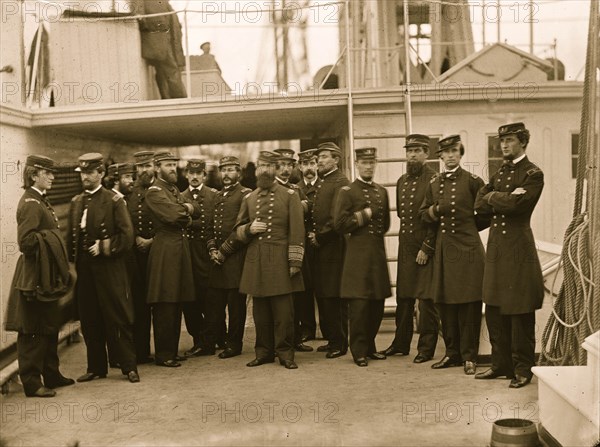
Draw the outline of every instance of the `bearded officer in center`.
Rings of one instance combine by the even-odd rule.
[[[350,347],[355,363],[362,368],[368,365],[368,358],[375,360],[386,360],[386,355],[376,352],[375,339],[383,317],[385,299],[391,295],[390,281],[386,258],[384,237],[390,226],[390,215],[388,195],[386,189],[373,181],[377,161],[375,147],[367,147],[354,150],[358,177],[351,185],[342,187],[336,201],[334,215],[335,229],[340,233],[347,235],[341,284],[341,298],[348,301]]]
[[[273,362],[276,353],[280,363],[288,369],[296,369],[297,365],[294,360],[294,307],[292,293],[304,290],[301,271],[304,249],[304,235],[303,212],[299,197],[294,191],[283,187],[275,181],[276,164],[280,156],[272,151],[261,151],[257,165],[257,189],[244,197],[233,237],[237,245],[248,245],[239,291],[253,296],[253,313],[256,329],[255,359],[247,364],[249,368]]]

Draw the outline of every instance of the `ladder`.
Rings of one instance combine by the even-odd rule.
[[[387,189],[390,202],[390,207],[392,227],[385,237],[386,253],[392,288],[395,289],[398,247],[399,221],[396,216],[396,181],[405,171],[406,160],[403,148],[406,136],[412,132],[412,114],[410,92],[410,69],[405,69],[404,84],[400,88],[394,87],[373,95],[373,99],[355,100],[352,85],[352,56],[350,30],[349,1],[345,4],[346,38],[346,78],[348,93],[348,140],[349,144],[348,159],[352,181],[356,178],[353,157],[355,147],[372,146],[378,148],[378,165],[376,173],[376,181]],[[409,61],[408,0],[404,0],[404,36],[405,60]],[[386,307],[395,306],[395,298],[389,299]],[[363,12],[363,17],[367,17],[368,13]],[[364,8],[368,8],[368,1]],[[405,67],[410,65],[406,62]]]

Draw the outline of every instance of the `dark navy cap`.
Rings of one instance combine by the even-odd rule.
[[[74,170],[80,172],[85,172],[95,170],[93,169],[98,169],[103,166],[103,155],[99,153],[88,153],[81,155],[78,159],[78,167]]]

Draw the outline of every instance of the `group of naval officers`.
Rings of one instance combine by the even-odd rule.
[[[459,165],[466,150],[458,134],[441,139],[435,149],[444,166],[438,174],[427,163],[432,140],[426,135],[412,134],[405,137],[406,170],[396,185],[396,211],[400,220],[396,286],[396,331],[391,346],[378,352],[375,341],[384,313],[384,300],[392,294],[384,238],[390,227],[390,208],[387,188],[374,182],[378,151],[373,146],[354,150],[356,179],[351,183],[341,170],[342,150],[331,141],[297,154],[289,149],[261,151],[256,164],[257,188],[253,191],[240,185],[241,166],[238,157],[225,156],[217,163],[224,188],[218,191],[203,184],[207,173],[205,160],[188,159],[185,174],[190,186],[181,193],[177,186],[179,157],[167,151],[136,153],[134,163],[116,163],[105,169],[102,153],[87,153],[77,159],[84,191],[70,201],[68,240],[63,244],[55,212],[46,198],[56,166],[52,158],[29,155],[23,174],[25,192],[16,210],[21,254],[13,280],[7,328],[18,332],[17,346],[20,376],[26,396],[52,397],[55,388],[75,383],[60,373],[57,351],[60,292],[74,286],[75,305],[87,349],[87,372],[77,379],[79,383],[107,377],[109,365],[119,367],[130,382],[140,382],[137,364],[153,362],[162,367],[178,367],[190,357],[215,355],[224,360],[241,354],[246,320],[246,295],[251,296],[256,337],[255,358],[246,365],[252,368],[278,360],[286,369],[296,369],[295,352],[314,351],[306,342],[316,337],[315,300],[320,330],[327,343],[317,348],[328,360],[343,356],[349,351],[359,368],[394,355],[408,356],[413,335],[413,318],[417,301],[419,336],[414,364],[432,361],[441,325],[446,354],[431,366],[435,370],[463,365],[464,373],[479,379],[510,378],[510,388],[519,388],[531,382],[535,345],[535,310],[541,307],[544,292],[541,270],[529,221],[543,188],[543,172],[525,156],[530,134],[523,123],[511,123],[497,129],[505,164],[487,182]],[[485,317],[492,349],[492,367],[476,375],[482,304],[486,304]],[[194,345],[181,356],[178,351],[182,315]],[[489,227],[488,247],[485,252],[478,232]],[[295,166],[303,175],[296,185],[289,181]],[[150,349],[150,328],[154,334],[154,358]],[[69,272],[69,260],[75,266],[76,276]],[[49,293],[40,293],[40,280]]]

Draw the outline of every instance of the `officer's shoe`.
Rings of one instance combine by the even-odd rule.
[[[193,346],[190,350],[184,352],[184,356],[180,360],[178,357],[177,361],[185,360],[191,357],[208,356],[216,354],[214,349],[211,350],[199,345],[195,345],[197,346]]]
[[[98,374],[93,372],[89,372],[77,378],[77,382],[86,382],[91,381],[95,379],[101,379],[106,378],[106,374]]]
[[[257,358],[246,364],[247,367],[254,367],[269,363],[274,363],[274,359],[272,358]]]
[[[332,350],[332,346],[328,343],[327,344],[319,346],[317,349],[317,352],[328,352]]]
[[[138,372],[136,371],[130,371],[127,375],[128,380],[132,383],[136,383],[140,382],[140,378]]]
[[[182,365],[178,361],[170,359],[162,362],[156,362],[157,367],[158,366],[169,367],[179,367]]]
[[[379,352],[374,352],[370,354],[369,353],[367,357],[373,360],[386,360],[387,357],[383,354]]]
[[[295,351],[300,352],[312,352],[314,349],[310,346],[303,344],[304,343],[299,343],[294,347]]]
[[[53,389],[61,387],[68,386],[75,384],[75,380],[60,375],[60,377],[56,380],[48,381],[44,381],[46,382],[45,384],[47,388]]]
[[[450,367],[462,366],[462,361],[453,359],[447,356],[444,356],[443,359],[438,362],[434,363],[431,367],[433,369],[442,369]]]
[[[331,359],[335,358],[340,357],[347,354],[347,350],[343,350],[335,349],[337,350],[333,350],[329,351],[326,355],[326,358]]]
[[[359,358],[355,359],[355,364],[360,367],[364,367],[368,366],[368,359],[364,357]]]
[[[427,356],[423,354],[419,353],[414,359],[413,362],[418,364],[426,362],[432,359],[432,357]]]
[[[476,363],[472,361],[465,361],[464,366],[464,373],[467,375],[475,375],[476,371]]]
[[[481,379],[486,380],[495,379],[501,377],[505,377],[510,379],[514,378],[513,374],[508,374],[502,371],[489,368],[489,369],[483,372],[479,373],[476,374],[474,378],[477,379]]]
[[[33,397],[48,398],[57,396],[55,391],[44,386],[40,386],[34,393],[30,394],[26,394],[27,397]]]
[[[223,352],[219,353],[218,357],[222,359],[230,358],[233,357],[241,355],[241,351],[239,350],[235,350],[229,347],[227,347]]]
[[[516,374],[514,378],[510,381],[509,388],[520,388],[525,386],[531,382],[531,377],[526,377]]]
[[[397,354],[401,354],[399,355],[404,356],[408,355],[408,352],[405,352],[400,350],[392,345],[386,349],[382,351],[380,351],[380,353],[386,356],[391,356]]]
[[[287,369],[298,369],[298,367],[296,363],[292,360],[280,360],[280,364],[284,366]]]

